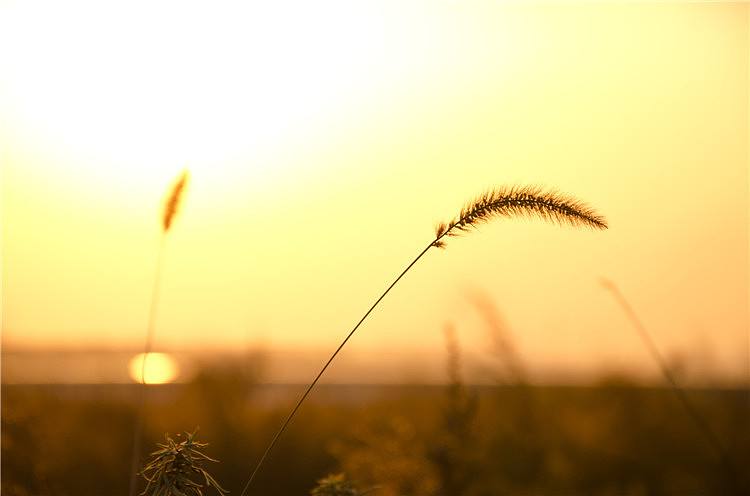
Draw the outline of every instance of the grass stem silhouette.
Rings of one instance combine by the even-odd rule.
[[[145,419],[146,391],[146,366],[148,358],[153,346],[156,316],[160,295],[161,278],[164,254],[167,236],[180,204],[181,199],[188,180],[188,171],[183,171],[172,187],[166,201],[162,215],[162,228],[159,241],[151,298],[148,315],[146,334],[140,369],[140,381],[138,403],[133,438],[129,487],[129,496],[135,496],[137,489],[140,457]]]
[[[241,496],[245,496],[257,474],[278,440],[297,413],[301,406],[335,358],[366,319],[391,290],[418,261],[432,248],[446,248],[445,238],[468,232],[479,225],[498,217],[535,216],[545,220],[577,226],[585,226],[604,230],[608,226],[604,219],[583,203],[554,191],[544,191],[536,187],[503,187],[486,192],[464,206],[458,215],[450,221],[438,224],[435,229],[435,237],[403,270],[369,308],[342,341],[298,400],[264,451],[252,472],[242,491]]]

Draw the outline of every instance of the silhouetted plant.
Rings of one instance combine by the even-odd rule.
[[[500,216],[506,217],[521,216],[537,216],[544,220],[560,223],[567,223],[573,226],[586,226],[601,229],[607,228],[606,220],[581,202],[554,191],[545,192],[538,187],[504,187],[489,191],[465,205],[457,217],[448,222],[439,223],[435,229],[436,238],[430,246],[445,248],[445,242],[441,239],[446,236],[456,236]]]
[[[221,495],[228,494],[210,474],[201,466],[204,461],[218,462],[203,453],[200,449],[208,445],[194,440],[195,432],[185,432],[185,439],[178,442],[174,441],[167,433],[165,437],[166,443],[156,445],[160,448],[151,454],[151,459],[142,471],[142,475],[147,481],[146,487],[141,494],[145,496],[203,496],[203,489],[213,488]]]
[[[504,187],[488,191],[467,204],[453,220],[437,224],[435,231],[435,237],[398,276],[372,305],[343,340],[299,399],[261,456],[242,491],[241,496],[245,495],[259,469],[283,432],[284,432],[300,407],[332,362],[363,322],[397,283],[432,247],[445,248],[446,244],[444,238],[465,233],[481,224],[498,217],[533,216],[560,224],[566,223],[573,226],[584,226],[600,229],[607,228],[606,221],[592,209],[579,201],[554,191],[544,191],[538,187]]]

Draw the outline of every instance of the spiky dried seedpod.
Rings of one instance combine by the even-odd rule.
[[[195,441],[195,432],[185,432],[184,440],[174,441],[169,435],[165,433],[165,443],[157,443],[158,449],[151,453],[151,459],[140,473],[148,483],[141,496],[203,496],[203,490],[212,488],[222,496],[228,493],[201,464],[205,461],[218,462],[200,450],[209,444]]]
[[[162,218],[162,222],[163,232],[168,232],[180,205],[181,201],[189,176],[188,170],[184,170],[177,179],[172,187],[165,203]]]
[[[441,221],[435,228],[435,239],[431,246],[445,248],[444,236],[456,236],[498,216],[510,217],[515,216],[537,216],[544,220],[556,222],[560,224],[566,223],[575,226],[583,226],[606,230],[607,225],[605,220],[591,208],[579,201],[555,191],[545,191],[537,187],[525,186],[523,187],[502,187],[486,192],[464,206],[457,217],[446,223]]]

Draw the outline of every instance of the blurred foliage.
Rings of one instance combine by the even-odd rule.
[[[310,493],[311,496],[361,496],[363,493],[357,490],[352,483],[347,480],[344,474],[334,474],[319,480],[317,485]]]
[[[378,495],[393,496],[403,495],[424,496],[435,494],[439,488],[439,475],[436,468],[431,464],[427,455],[427,446],[410,421],[401,416],[393,415],[375,416],[367,424],[356,429],[346,443],[335,443],[331,450],[337,457],[344,472],[356,479],[372,485],[379,485]]]
[[[603,381],[590,387],[535,387],[525,384],[494,386],[466,386],[455,373],[447,386],[319,386],[272,454],[253,485],[253,494],[307,495],[323,474],[344,472],[357,486],[380,496],[544,494],[631,495],[734,494],[725,471],[669,389],[640,387],[622,378]],[[2,494],[8,496],[45,495],[74,496],[127,494],[137,388],[130,385],[4,385],[2,389]],[[211,467],[213,476],[233,494],[238,494],[255,462],[304,386],[257,385],[257,375],[231,363],[206,368],[189,383],[149,387],[145,446],[152,446],[163,438],[164,432],[189,431],[200,425],[201,438],[211,444],[211,455],[222,462]],[[737,469],[750,466],[750,432],[746,390],[688,390],[692,401],[717,433]]]

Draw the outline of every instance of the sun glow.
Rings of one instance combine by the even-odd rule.
[[[176,361],[169,355],[165,353],[149,353],[146,362],[145,374],[146,384],[163,384],[173,382],[179,375],[179,367]],[[139,353],[130,360],[128,367],[130,376],[133,381],[138,383],[142,382],[141,373],[145,354]]]
[[[178,2],[132,2],[117,8],[97,2],[48,3],[45,16],[39,16],[38,9],[19,4],[6,8],[14,13],[15,23],[2,27],[18,49],[10,50],[1,83],[9,94],[9,110],[38,133],[74,149],[81,149],[105,158],[152,164],[181,162],[221,162],[260,146],[268,146],[343,102],[349,92],[367,80],[365,70],[375,58],[376,41],[368,15],[344,4],[336,6],[346,22],[312,5],[295,4],[293,16],[285,6],[274,3],[232,3],[201,5]],[[23,31],[23,26],[35,26],[34,32]]]
[[[331,346],[345,322],[430,230],[434,221],[449,216],[467,198],[493,186],[530,184],[557,188],[590,201],[613,221],[606,237],[543,229],[534,223],[504,223],[481,237],[458,242],[450,257],[431,257],[358,341],[363,348],[443,346],[432,331],[464,316],[463,288],[491,286],[492,298],[511,314],[541,366],[624,358],[631,329],[605,334],[613,309],[595,280],[604,273],[644,301],[644,319],[674,334],[663,336],[665,349],[687,350],[711,322],[706,344],[716,338],[716,363],[736,364],[737,338],[747,326],[747,93],[747,8],[746,4],[554,7],[500,2],[341,0],[254,2],[100,1],[0,0],[0,205],[2,212],[2,345],[140,349],[160,242],[164,241],[163,284],[156,327],[159,346],[172,350],[208,345],[235,350],[257,340],[274,349]],[[178,173],[187,168],[191,179],[169,236],[161,238],[163,200]],[[603,299],[602,304],[585,306],[589,325],[572,318],[572,304]],[[478,326],[466,346],[484,346]],[[561,296],[544,300],[546,311],[539,312],[539,293]],[[663,201],[664,191],[678,192],[671,201]],[[665,308],[691,308],[671,315]],[[643,356],[633,347],[632,364]]]
[[[471,48],[462,24],[452,21],[462,10],[441,9],[428,13],[399,8],[399,3],[326,1],[311,3],[221,1],[205,5],[173,1],[148,2],[137,0],[116,6],[90,0],[44,1],[0,4],[0,56],[4,69],[0,75],[0,136],[7,135],[14,144],[28,143],[27,156],[14,157],[12,162],[54,173],[80,191],[98,191],[123,205],[131,195],[152,198],[180,169],[189,168],[198,194],[208,203],[233,191],[237,184],[251,184],[257,192],[309,166],[316,151],[356,129],[356,123],[375,123],[367,114],[379,115],[383,108],[414,104],[415,96],[460,85],[463,77],[486,65],[479,55],[489,49],[480,37]],[[511,51],[496,42],[491,49],[506,67]]]

